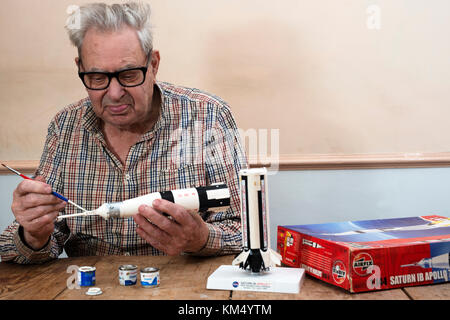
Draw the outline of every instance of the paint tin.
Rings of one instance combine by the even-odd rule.
[[[96,268],[91,266],[83,266],[78,268],[78,285],[81,286],[91,286],[95,285],[96,278],[95,274]]]
[[[137,281],[137,266],[133,265],[121,265],[119,268],[119,281],[121,285],[127,286],[131,285],[135,285]]]
[[[141,283],[142,287],[147,288],[151,288],[158,287],[160,283],[159,270],[158,268],[152,267],[148,267],[141,269],[140,274]]]

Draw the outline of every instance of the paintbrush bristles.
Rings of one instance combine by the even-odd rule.
[[[94,212],[96,211],[86,211],[84,212],[75,214],[63,215],[58,216],[57,218],[60,219],[73,217],[84,216],[96,215],[98,214]]]
[[[69,200],[68,200],[68,204],[69,203],[80,209],[85,212],[89,212],[88,211],[75,203],[73,201]]]
[[[14,169],[13,169],[6,165],[2,163],[1,165],[3,166],[14,173],[20,176],[21,174],[21,173],[17,171]]]

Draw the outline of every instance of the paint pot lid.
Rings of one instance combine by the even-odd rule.
[[[79,271],[84,272],[88,272],[95,271],[96,269],[96,267],[92,266],[81,266],[83,267],[79,267]]]
[[[135,265],[121,265],[120,267],[119,265],[119,270],[127,271],[132,270],[137,270],[137,266]]]
[[[159,272],[159,268],[153,267],[144,267],[146,268],[142,268],[141,271],[143,273],[150,273]]]
[[[102,294],[102,290],[100,288],[96,287],[91,287],[91,289],[90,287],[86,293],[88,295],[98,295]]]

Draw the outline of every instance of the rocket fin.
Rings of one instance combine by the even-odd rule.
[[[241,263],[245,263],[249,255],[250,251],[249,250],[247,251],[243,251],[233,260],[232,265],[239,265]]]
[[[281,255],[277,252],[271,249],[267,250],[270,252],[271,259],[274,263],[276,265],[281,265],[281,259],[282,259]]]
[[[272,267],[276,265],[280,265],[281,263],[281,255],[269,248],[267,251],[261,251],[261,255],[263,259],[264,263],[264,266],[267,268]]]
[[[270,257],[270,253],[269,250],[265,251],[260,250],[262,258],[264,263],[264,267],[267,268],[271,267],[272,265]]]

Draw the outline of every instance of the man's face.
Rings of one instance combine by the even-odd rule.
[[[87,31],[82,46],[80,71],[89,72],[93,71],[114,72],[120,70],[137,67],[144,67],[147,63],[147,58],[151,58],[146,75],[145,83],[136,87],[124,87],[120,85],[116,78],[112,78],[109,87],[103,90],[87,90],[92,103],[93,109],[97,116],[103,120],[105,127],[110,126],[123,130],[134,131],[148,130],[148,124],[154,121],[151,117],[153,91],[159,64],[159,51],[152,51],[152,57],[147,57],[140,44],[136,31],[129,27],[125,27],[118,31],[105,33],[92,28]],[[76,57],[76,64],[80,61]]]

